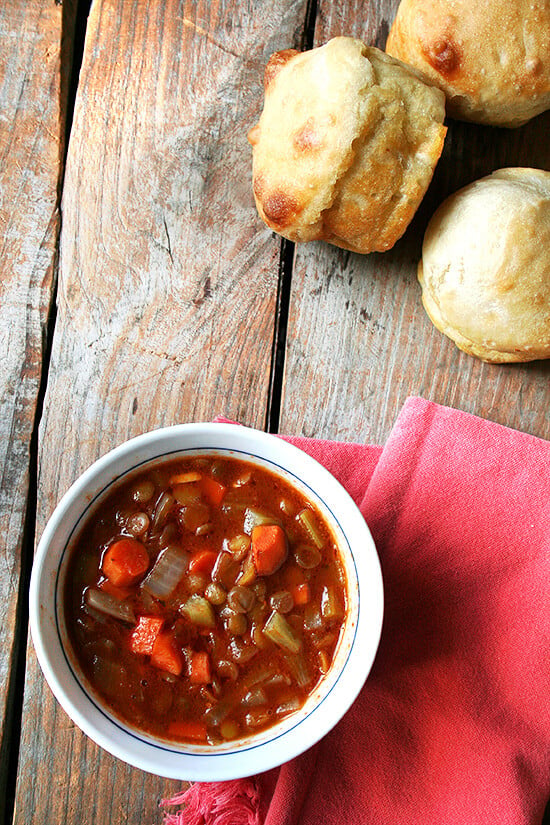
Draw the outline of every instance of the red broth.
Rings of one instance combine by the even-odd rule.
[[[71,550],[64,595],[65,620],[71,645],[83,674],[114,715],[152,736],[173,741],[215,744],[261,731],[298,710],[331,666],[345,617],[347,598],[345,575],[334,536],[318,510],[299,491],[277,475],[234,457],[197,456],[153,465],[117,486],[88,520]]]

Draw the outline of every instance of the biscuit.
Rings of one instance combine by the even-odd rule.
[[[550,0],[505,0],[485,0],[402,0],[387,40],[386,52],[418,68],[428,82],[434,83],[445,92],[447,99],[447,113],[454,118],[485,124],[509,127],[518,127],[550,107]]]
[[[426,230],[418,273],[424,307],[435,326],[455,342],[460,349],[483,360],[494,363],[521,362],[550,357],[550,178],[550,172],[526,168],[507,168],[498,171],[465,187],[445,200],[435,213]]]
[[[248,133],[253,149],[253,187],[258,213],[269,227],[290,240],[299,242],[321,239],[355,252],[384,251],[392,247],[405,231],[425,193],[442,150],[446,130],[444,126],[444,94],[423,82],[415,72],[396,60],[354,38],[337,37],[321,47],[302,53],[287,49],[272,56],[264,72],[265,100],[259,123]]]

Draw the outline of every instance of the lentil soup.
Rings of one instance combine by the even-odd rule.
[[[194,455],[152,464],[117,484],[86,520],[70,550],[63,603],[66,628],[73,653],[86,680],[115,716],[151,736],[170,741],[212,745],[260,732],[300,709],[331,666],[346,615],[347,589],[345,574],[333,533],[317,508],[289,482],[267,469],[231,456]]]

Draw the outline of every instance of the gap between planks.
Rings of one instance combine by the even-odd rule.
[[[33,428],[29,448],[29,476],[27,498],[21,545],[21,564],[14,633],[14,660],[10,669],[6,715],[8,731],[3,741],[3,751],[0,755],[2,770],[0,777],[0,825],[9,825],[13,820],[15,812],[15,800],[20,744],[25,679],[29,613],[28,594],[35,546],[38,484],[38,448],[39,430],[48,380],[52,346],[57,314],[57,280],[60,224],[56,244],[52,292],[47,321],[43,334],[43,355]],[[56,209],[60,209],[67,150],[72,123],[77,86],[83,52],[87,21],[91,0],[76,0],[63,4],[61,40],[61,77],[60,82],[61,110],[64,121],[60,143],[60,159]]]
[[[279,265],[279,273],[272,355],[265,428],[268,433],[279,433],[279,427],[284,375],[288,318],[291,298],[291,287],[294,258],[295,244],[282,238]],[[315,37],[315,31],[317,16],[317,0],[308,0],[300,47],[302,51],[313,48]]]
[[[35,546],[38,484],[38,450],[39,428],[48,381],[52,345],[57,317],[57,264],[56,260],[51,303],[44,335],[43,361],[33,429],[30,445],[29,484],[22,542],[21,574],[18,597],[15,636],[16,660],[11,670],[9,689],[10,729],[4,752],[0,756],[5,769],[4,803],[0,808],[0,825],[8,825],[13,821],[19,756],[29,619],[28,592]],[[279,263],[279,272],[269,393],[266,414],[266,431],[278,433],[284,371],[287,328],[294,254],[294,244],[282,238]],[[58,191],[58,209],[61,203],[66,157],[73,117],[91,0],[74,0],[76,10],[72,19],[70,10],[63,15],[62,34],[62,61],[72,68],[64,73],[61,92],[65,108],[65,124]],[[310,0],[307,6],[300,48],[305,50],[313,47],[318,0]]]

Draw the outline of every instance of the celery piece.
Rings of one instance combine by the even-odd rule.
[[[309,509],[306,508],[299,512],[297,518],[306,530],[309,536],[318,549],[321,549],[324,545],[324,541],[317,524],[314,513]]]
[[[180,612],[192,623],[196,625],[211,628],[215,627],[215,615],[212,606],[208,600],[202,596],[195,594],[190,597],[180,608]]]
[[[321,597],[321,613],[324,619],[330,620],[342,618],[343,614],[343,610],[337,592],[333,587],[325,586],[323,589]]]
[[[311,682],[312,676],[305,660],[298,656],[290,656],[287,660],[292,676],[298,687],[303,688],[307,686]]]
[[[292,653],[296,654],[301,648],[301,641],[283,615],[274,610],[269,617],[263,629],[264,635],[280,647]]]

